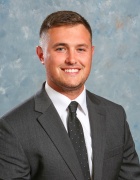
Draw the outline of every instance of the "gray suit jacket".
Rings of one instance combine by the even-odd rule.
[[[3,180],[78,180],[84,180],[80,166],[76,155],[70,140],[61,120],[53,104],[45,91],[43,84],[41,91],[13,110],[1,118],[0,123],[0,179]],[[120,106],[93,94],[87,91],[87,102],[89,114],[92,136],[93,160],[93,176],[94,180],[140,180],[140,167],[132,138],[128,126],[123,108]]]

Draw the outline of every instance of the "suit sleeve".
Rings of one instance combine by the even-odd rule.
[[[30,170],[28,161],[21,145],[13,130],[5,120],[1,119],[0,122],[0,180],[22,180],[30,180]]]
[[[129,126],[126,120],[126,116],[124,111],[125,123],[124,143],[125,141],[124,146],[123,159],[120,172],[119,175],[119,176],[118,180],[140,180],[140,166],[138,156],[136,152],[134,142],[130,131]]]

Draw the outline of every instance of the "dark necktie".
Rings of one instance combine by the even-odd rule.
[[[68,133],[73,145],[77,155],[79,162],[81,166],[82,171],[85,178],[83,179],[87,180],[90,180],[90,176],[88,160],[87,152],[85,142],[84,135],[81,123],[80,122],[76,115],[76,112],[78,104],[76,101],[72,101],[69,106],[68,108],[69,108],[68,126]]]

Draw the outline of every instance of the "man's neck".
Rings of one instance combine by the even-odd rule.
[[[82,93],[84,89],[84,85],[83,85],[79,87],[73,88],[74,87],[68,88],[66,88],[55,86],[52,87],[50,84],[48,84],[51,88],[60,93],[67,97],[71,100],[75,99]]]

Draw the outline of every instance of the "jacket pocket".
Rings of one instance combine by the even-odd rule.
[[[123,144],[122,146],[118,146],[118,147],[111,149],[113,150],[107,150],[109,151],[106,150],[105,152],[104,159],[108,159],[113,157],[119,155],[123,154]]]

